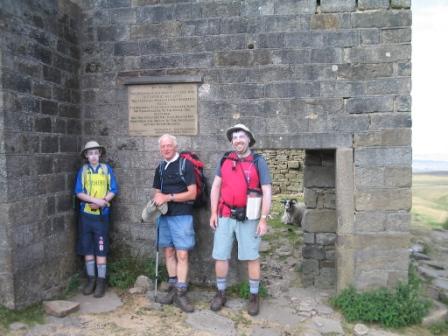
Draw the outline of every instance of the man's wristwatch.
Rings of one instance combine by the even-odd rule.
[[[174,201],[175,197],[173,193],[171,193],[170,196],[171,197],[171,201]]]

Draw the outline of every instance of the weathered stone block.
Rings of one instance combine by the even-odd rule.
[[[348,113],[363,113],[384,112],[389,112],[393,111],[394,105],[394,97],[390,96],[381,96],[377,97],[353,98],[348,99],[346,107]]]
[[[320,7],[322,12],[345,12],[354,11],[356,8],[356,0],[321,0],[321,5]]]
[[[336,283],[336,269],[334,268],[323,268],[321,269],[320,270],[320,274],[316,277],[315,281],[315,285],[317,288],[328,289],[334,288],[334,287]]]
[[[336,232],[337,224],[337,218],[335,210],[323,209],[316,210],[312,209],[306,209],[304,215],[302,222],[302,225],[305,232],[318,233],[316,232],[331,233]]]
[[[302,248],[302,252],[303,258],[307,259],[322,260],[325,258],[325,253],[324,248],[313,245],[306,245]]]
[[[308,275],[315,275],[319,274],[319,261],[316,259],[304,259],[302,262],[302,273]]]
[[[395,104],[397,113],[398,112],[411,112],[412,99],[411,96],[407,95],[405,96],[400,96],[396,97]]]
[[[317,187],[326,187],[331,188],[335,186],[335,172],[334,167],[313,167],[311,168],[305,167],[304,174],[304,185],[306,188]]]
[[[314,233],[304,232],[303,238],[303,242],[306,244],[314,244],[315,242],[315,235]]]
[[[363,148],[355,149],[355,165],[359,167],[372,166],[410,166],[412,157],[410,147],[398,147],[396,148]]]
[[[360,39],[358,31],[350,30],[344,30],[346,31],[330,32],[322,32],[323,42],[323,46],[340,47],[351,47],[359,45]]]
[[[381,95],[392,94],[405,93],[409,93],[411,89],[411,78],[389,78],[387,79],[379,79],[371,80],[366,82],[366,91],[365,91],[367,95],[376,95],[383,94]]]
[[[361,44],[369,45],[370,44],[379,44],[380,42],[380,30],[375,28],[371,29],[364,29],[360,30],[360,34]]]
[[[360,211],[379,210],[408,210],[411,208],[412,198],[412,194],[410,188],[400,189],[367,189],[362,191],[358,190],[355,194],[355,206],[356,210]]]
[[[401,28],[397,29],[385,29],[381,31],[381,37],[382,43],[400,43],[411,42],[411,28]]]
[[[117,56],[137,56],[140,54],[139,49],[139,44],[136,42],[119,42],[114,44],[114,55]]]
[[[347,50],[344,56],[344,61],[348,63],[387,63],[400,61],[405,62],[411,59],[411,48],[410,44],[392,44],[390,45],[376,45],[369,48],[361,47],[354,47]]]
[[[322,30],[347,28],[351,28],[350,18],[350,14],[341,14],[318,14],[311,16],[310,25],[311,29]]]
[[[356,147],[381,146],[409,146],[411,143],[411,130],[406,128],[402,128],[400,129],[387,129],[379,131],[370,132],[356,133],[354,139],[354,143]]]
[[[388,9],[390,0],[359,0],[358,3],[358,9],[361,10],[381,9]]]
[[[316,236],[316,244],[321,245],[334,245],[336,241],[336,234],[334,233],[317,233]]]
[[[407,211],[389,212],[373,211],[357,212],[355,215],[355,231],[360,233],[377,232],[387,231],[388,232],[405,232],[408,230],[410,222],[410,213]]]
[[[411,0],[391,0],[391,7],[395,9],[406,9],[411,8]]]
[[[342,54],[342,49],[336,48],[322,48],[320,49],[312,49],[311,52],[311,63],[342,63],[343,53]]]
[[[385,129],[390,128],[388,129],[405,128],[411,128],[412,122],[411,113],[405,112],[399,113],[380,113],[371,115],[371,122],[370,129],[372,130]]]
[[[352,13],[352,24],[354,28],[369,28],[376,27],[381,28],[390,27],[394,27],[411,26],[411,11],[402,11],[380,10],[382,11],[362,12]]]

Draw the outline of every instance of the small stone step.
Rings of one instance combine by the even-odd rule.
[[[62,300],[57,300],[53,301],[44,301],[43,303],[43,307],[45,311],[48,315],[50,315],[58,317],[64,317],[71,313],[76,311],[80,309],[80,304],[77,302],[68,301]]]

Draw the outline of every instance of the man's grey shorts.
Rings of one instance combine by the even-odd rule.
[[[195,245],[195,234],[193,224],[193,216],[189,215],[178,215],[176,216],[160,216],[158,220],[159,230],[159,247],[165,248],[166,247],[173,247],[177,250],[191,250]]]
[[[256,230],[259,220],[248,220],[241,222],[235,220],[227,217],[218,217],[218,225],[215,231],[214,238],[214,243],[212,257],[216,260],[229,260],[231,256],[231,252],[235,234],[238,244],[238,260],[255,260],[259,258],[259,249],[261,238],[256,234]]]

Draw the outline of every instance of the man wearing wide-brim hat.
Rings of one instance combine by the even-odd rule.
[[[214,311],[220,310],[226,303],[225,291],[227,284],[227,277],[234,235],[238,243],[238,259],[247,261],[250,291],[250,297],[247,309],[250,315],[257,315],[259,311],[259,289],[261,276],[260,272],[259,249],[261,238],[267,231],[267,217],[269,213],[271,204],[271,179],[268,166],[264,158],[250,149],[256,143],[254,135],[245,124],[236,124],[225,131],[227,138],[233,147],[233,151],[225,153],[221,159],[216,170],[211,192],[211,210],[210,225],[214,232],[213,257],[215,261],[217,292],[211,303],[210,308]]]
[[[118,192],[118,187],[115,176],[111,167],[107,164],[100,162],[100,157],[106,153],[105,147],[94,141],[88,141],[85,145],[81,152],[81,156],[87,161],[79,170],[77,175],[75,187],[75,193],[80,202],[80,213],[78,227],[77,254],[84,256],[87,276],[88,280],[83,290],[83,294],[88,295],[94,293],[94,297],[98,298],[104,296],[106,286],[107,256],[109,249],[109,222],[111,201]]]

